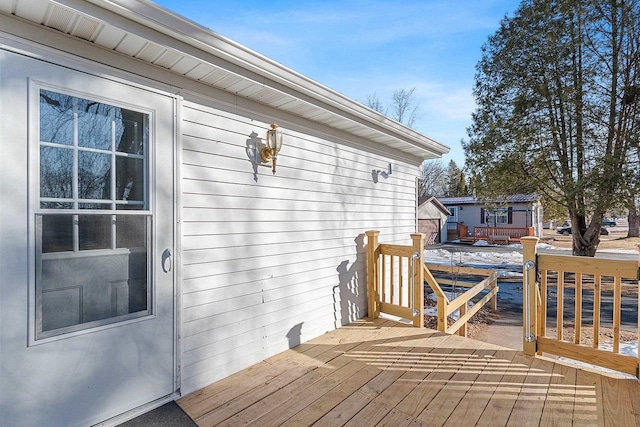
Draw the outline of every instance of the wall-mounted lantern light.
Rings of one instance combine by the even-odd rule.
[[[275,176],[276,170],[276,164],[277,156],[282,146],[283,142],[283,137],[282,132],[278,130],[278,126],[275,122],[271,125],[271,129],[267,131],[266,142],[266,146],[262,148],[261,153],[261,157],[263,162],[272,161],[272,171]]]

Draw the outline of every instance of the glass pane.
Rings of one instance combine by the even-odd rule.
[[[148,284],[147,253],[144,249],[139,251],[103,253],[89,257],[85,256],[79,257],[72,253],[67,256],[43,257],[37,265],[36,297],[38,302],[37,318],[38,322],[37,338],[44,338],[142,316],[149,314],[148,305],[149,297]]]
[[[122,118],[120,108],[109,105],[83,99],[78,99],[78,146],[106,150],[112,150],[112,141],[119,140],[123,132]],[[115,130],[115,134],[111,133]]]
[[[79,203],[78,205],[78,209],[82,209],[101,210],[108,210],[112,207],[111,203]]]
[[[73,251],[73,215],[61,215],[55,214],[53,215],[46,215],[42,216],[42,226],[41,235],[42,253],[62,252],[67,251]]]
[[[73,204],[72,202],[66,203],[68,202],[41,202],[39,206],[43,209],[73,209]]]
[[[111,215],[79,215],[78,221],[79,227],[79,249],[82,250],[107,249],[111,249]]]
[[[61,148],[41,146],[40,151],[40,196],[44,198],[72,198],[73,164],[73,154],[72,150]]]
[[[144,146],[147,138],[148,128],[146,118],[146,114],[122,109],[122,118],[124,127],[124,131],[119,139],[117,137],[117,146],[116,150],[120,152],[133,154],[144,155]]]
[[[110,176],[111,170],[111,155],[92,152],[80,151],[78,155],[78,195],[80,199],[111,199],[111,180]]]
[[[73,145],[74,125],[74,97],[44,90],[40,90],[40,140],[44,142],[48,142],[66,145]]]
[[[116,159],[116,199],[130,201],[144,201],[144,159],[131,158],[118,156]]]
[[[129,202],[131,203],[121,204],[116,204],[116,210],[145,210],[145,206],[143,202]]]
[[[147,244],[147,223],[148,217],[144,216],[120,215],[116,215],[116,248],[146,248]]]

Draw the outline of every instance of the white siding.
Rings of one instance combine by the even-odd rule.
[[[270,123],[262,118],[186,100],[182,107],[181,222],[182,246],[181,345],[182,393],[188,393],[260,360],[366,315],[366,285],[365,230],[380,229],[382,241],[408,243],[410,233],[415,231],[415,178],[419,170],[415,165],[373,154],[346,141],[329,140],[294,123],[278,122],[285,135],[285,142],[279,157],[276,176],[272,175],[270,165],[254,167],[249,155],[253,143],[264,137]],[[373,171],[387,171],[390,162],[393,173],[386,177]]]

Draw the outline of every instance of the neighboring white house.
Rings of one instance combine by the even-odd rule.
[[[447,221],[451,213],[440,201],[437,197],[431,195],[418,198],[418,232],[426,234],[426,244],[442,243],[446,241],[447,233]]]
[[[535,236],[541,236],[543,228],[543,210],[540,196],[535,194],[518,194],[520,195],[505,196],[497,200],[490,201],[477,199],[473,196],[449,197],[439,197],[440,202],[451,212],[448,220],[450,230],[454,229],[453,225],[464,224],[468,229],[469,235],[473,237],[474,229],[491,227],[506,228],[533,228]]]
[[[416,180],[421,162],[445,154],[449,148],[275,62],[149,2],[141,0],[0,0],[0,196],[0,426],[61,426],[114,425],[367,314],[364,230],[377,229],[386,243],[405,243],[416,227]],[[284,136],[274,175],[271,162],[263,163],[260,154],[273,121]]]

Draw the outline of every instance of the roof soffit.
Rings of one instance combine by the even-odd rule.
[[[307,119],[343,130],[363,138],[369,139],[419,158],[436,158],[449,151],[448,147],[362,105],[233,41],[216,34],[201,26],[149,2],[141,0],[34,0],[26,1],[0,0],[0,10],[20,17],[170,70],[197,81],[294,114]]]

